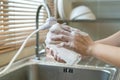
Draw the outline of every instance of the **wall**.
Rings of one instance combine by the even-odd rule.
[[[99,19],[120,19],[120,8],[119,10],[120,6],[120,0],[74,0],[71,5],[72,5],[72,9],[73,8],[80,5],[84,5],[90,8],[96,16],[98,20]]]
[[[75,7],[80,5],[84,5],[90,8],[95,15],[97,19],[98,20],[92,21],[86,21],[88,20],[81,21],[83,20],[77,21],[67,21],[67,23],[71,26],[78,28],[84,31],[89,33],[91,37],[95,40],[107,37],[107,36],[111,35],[116,32],[120,30],[120,8],[119,10],[120,6],[120,0],[70,0],[72,1],[71,6],[72,4],[72,8],[76,8]],[[69,1],[68,4],[70,3]]]
[[[76,21],[72,22],[73,21],[68,22],[68,26],[69,25],[73,27],[77,28],[88,33],[89,33],[89,34],[94,40],[101,39],[113,34],[118,31],[120,30],[120,20],[98,20],[94,21],[78,21],[74,22]]]
[[[0,67],[5,65],[10,62],[10,61],[13,57],[17,51],[13,51],[11,52],[3,54],[0,54]],[[22,51],[19,56],[18,56],[16,60],[18,60],[29,56],[34,55],[35,51],[34,48],[36,47],[31,46],[33,47],[28,47],[22,50]]]

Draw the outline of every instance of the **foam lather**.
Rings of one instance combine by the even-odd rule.
[[[57,23],[55,24],[50,28],[48,33],[47,34],[46,40],[45,41],[46,45],[49,49],[53,50],[53,52],[57,54],[57,56],[64,60],[67,64],[72,65],[77,64],[81,59],[81,55],[80,54],[68,49],[62,47],[58,47],[56,44],[60,43],[60,41],[53,41],[52,42],[51,37],[57,35],[50,32],[53,31],[57,31],[62,30],[61,26],[67,26],[62,24]]]

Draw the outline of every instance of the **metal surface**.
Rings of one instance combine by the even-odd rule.
[[[42,8],[43,6],[47,12],[49,18],[50,16],[51,18],[51,13],[49,8],[45,0],[42,1],[44,2],[40,4],[37,10],[36,15],[36,31],[39,27],[39,15],[40,11]],[[36,48],[35,46],[36,50],[36,57],[39,61],[39,32],[37,32],[36,35]]]
[[[29,63],[25,63],[21,65],[20,64],[14,68],[14,67],[5,74],[4,75],[0,75],[0,80],[115,80],[115,76],[116,70],[115,68],[108,68],[100,67],[96,68],[93,66],[88,66],[84,67],[86,66],[77,65],[73,66],[58,64],[57,65],[55,64],[40,62],[34,64],[31,62]]]

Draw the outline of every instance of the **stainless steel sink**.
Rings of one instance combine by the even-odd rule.
[[[16,69],[11,69],[13,70],[9,71],[5,74],[1,76],[0,75],[0,80],[115,80],[115,77],[116,69],[112,68],[96,67],[98,68],[91,66],[82,66],[78,65],[72,66],[57,64],[58,65],[45,64],[41,64],[39,61],[39,63],[22,65],[21,67],[17,67]]]

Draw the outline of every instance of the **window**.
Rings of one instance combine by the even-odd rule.
[[[37,9],[40,4],[42,0],[0,0],[0,54],[3,53],[9,52],[15,50],[19,48],[25,39],[29,34],[35,30],[35,17]],[[47,18],[47,15],[45,10],[44,7],[41,11],[40,17],[39,21],[41,25],[42,24],[44,23],[46,18]],[[26,47],[29,46],[35,45],[35,36],[33,36],[27,43]]]

